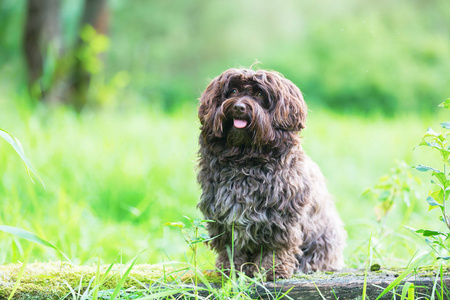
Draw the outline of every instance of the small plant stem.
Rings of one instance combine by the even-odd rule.
[[[198,272],[197,265],[197,251],[198,243],[195,243],[194,246],[193,250],[194,254],[194,271],[195,289],[195,299],[197,300],[198,298],[198,291],[197,289],[198,285],[198,281],[197,270]],[[198,233],[199,229],[196,225],[195,228],[195,240],[199,239],[198,238]]]
[[[444,185],[443,198],[443,204],[442,202],[443,208],[442,212],[443,214],[443,219],[448,229],[450,230],[450,222],[448,220],[446,212],[446,188]],[[446,170],[446,165],[444,161],[444,176],[447,177]]]

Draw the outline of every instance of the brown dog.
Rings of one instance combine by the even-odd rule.
[[[290,278],[296,271],[337,270],[343,265],[343,251],[346,234],[342,222],[328,193],[323,176],[318,167],[303,151],[298,133],[305,126],[307,108],[299,88],[278,73],[272,71],[241,69],[229,69],[213,80],[202,94],[198,113],[201,124],[198,179],[203,192],[198,206],[206,218],[216,222],[208,223],[208,230],[211,237],[218,236],[210,242],[210,246],[219,254],[215,265],[219,268],[229,269],[231,260],[237,269],[251,276],[257,271],[267,270],[268,281],[277,278]],[[234,243],[234,257],[228,258],[227,249]]]

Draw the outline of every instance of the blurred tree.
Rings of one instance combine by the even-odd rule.
[[[86,65],[86,51],[87,43],[93,39],[82,38],[79,34],[77,42],[71,47],[62,44],[60,25],[60,0],[28,0],[26,19],[26,24],[24,28],[24,49],[28,70],[28,83],[32,94],[44,100],[67,103],[74,106],[79,112],[87,102],[87,95],[91,74],[90,70]],[[106,35],[109,23],[107,0],[84,0],[84,7],[80,24],[78,30],[80,34],[88,26],[94,29],[96,33]],[[98,50],[87,54],[99,56]],[[53,67],[48,66],[53,61]]]
[[[72,74],[70,81],[71,87],[71,101],[77,110],[82,109],[87,102],[87,95],[91,74],[89,68],[86,68],[82,56],[77,55],[75,61]],[[85,4],[80,29],[81,30],[87,25],[88,25],[95,29],[97,33],[104,35],[106,36],[109,22],[107,7],[107,0],[85,0]],[[76,54],[87,46],[88,40],[81,38],[78,39]],[[92,53],[95,55],[98,53]]]
[[[27,16],[24,35],[24,48],[28,71],[28,80],[30,85],[36,83],[41,77],[43,73],[44,57],[48,47],[49,47],[52,42],[57,48],[60,48],[60,27],[58,15],[60,8],[60,0],[29,0],[27,8]]]

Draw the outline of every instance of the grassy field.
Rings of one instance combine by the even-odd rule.
[[[20,159],[8,144],[1,140],[0,147],[1,200],[0,224],[20,227],[32,231],[56,245],[75,263],[90,264],[100,257],[104,263],[110,263],[119,255],[125,262],[145,249],[139,262],[154,263],[170,260],[183,260],[188,247],[177,230],[162,225],[166,222],[186,221],[182,216],[201,217],[196,207],[200,192],[195,177],[198,125],[195,106],[191,106],[170,115],[152,111],[148,108],[91,110],[79,116],[66,109],[39,107],[35,110],[19,109],[10,102],[2,101],[0,105],[3,112],[0,127],[12,133],[21,141],[27,154],[44,181],[47,189],[30,182]],[[375,261],[388,266],[405,264],[424,243],[404,229],[401,225],[438,226],[435,212],[426,213],[425,197],[408,207],[400,202],[381,224],[376,221],[374,207],[376,203],[361,197],[361,191],[375,184],[378,178],[396,166],[396,160],[404,160],[408,165],[430,162],[430,153],[419,149],[412,151],[429,125],[437,126],[438,122],[414,115],[400,116],[395,118],[343,116],[324,111],[313,111],[309,113],[308,127],[302,134],[306,151],[320,166],[328,181],[329,188],[335,198],[349,235],[346,257],[347,267],[362,267],[367,257],[367,244],[371,233]],[[29,243],[0,232],[0,263],[16,262],[22,259]],[[34,247],[31,260],[47,261],[62,259],[57,253],[42,247]],[[213,254],[202,247],[199,256],[205,268],[210,268],[214,258]]]

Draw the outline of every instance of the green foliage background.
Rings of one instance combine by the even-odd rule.
[[[317,2],[287,0],[279,1],[258,0],[240,1],[185,1],[181,0],[163,1],[135,1],[115,0],[109,2],[111,10],[110,48],[106,60],[106,77],[112,78],[118,71],[126,71],[131,77],[127,92],[145,101],[170,109],[176,109],[183,103],[192,103],[203,89],[207,81],[229,67],[249,66],[257,60],[262,63],[259,67],[278,70],[299,85],[311,106],[321,105],[338,111],[381,112],[391,115],[404,110],[432,112],[438,104],[450,94],[448,70],[450,66],[450,7],[445,0],[377,1],[365,1],[347,0],[339,1],[325,0]],[[4,0],[0,5],[0,59],[11,62],[9,71],[16,76],[23,76],[20,47],[25,1]],[[82,1],[64,1],[62,13],[64,39],[68,45],[74,41]]]
[[[0,144],[0,224],[25,228],[52,242],[75,262],[92,263],[99,257],[108,263],[120,253],[128,259],[147,248],[142,260],[152,263],[170,259],[182,259],[186,247],[180,234],[161,224],[181,220],[183,215],[199,217],[196,205],[200,193],[195,177],[198,125],[196,118],[197,99],[209,81],[229,67],[249,66],[259,60],[257,67],[280,71],[300,87],[310,108],[308,127],[302,134],[306,151],[322,168],[346,225],[349,236],[346,258],[348,266],[362,266],[367,254],[367,243],[371,232],[378,232],[372,242],[378,260],[385,264],[404,264],[420,247],[420,242],[400,226],[412,222],[418,229],[437,217],[432,213],[424,215],[426,204],[413,202],[410,208],[400,202],[380,225],[372,208],[377,204],[360,197],[361,192],[394,166],[396,160],[404,160],[408,165],[435,162],[420,150],[411,151],[429,125],[436,124],[437,105],[450,95],[449,75],[450,63],[450,7],[445,0],[419,1],[296,1],[292,0],[274,1],[257,0],[239,1],[174,1],[110,0],[111,18],[109,45],[104,64],[92,80],[91,105],[78,115],[69,108],[40,105],[27,94],[25,69],[21,47],[21,32],[24,21],[25,0],[5,0],[0,2],[0,126],[20,138],[26,152],[46,184],[47,190],[30,183],[19,159],[5,142]],[[64,41],[68,44],[74,42],[82,1],[67,1],[62,8]],[[22,259],[28,243],[0,233],[0,263],[15,262]],[[32,258],[40,260],[59,259],[58,254],[35,246]],[[212,254],[203,250],[202,259],[206,262],[214,261]],[[442,114],[439,122],[448,117]]]

